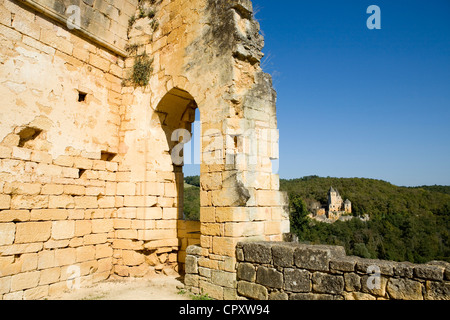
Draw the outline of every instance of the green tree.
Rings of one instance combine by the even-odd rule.
[[[299,196],[294,196],[290,199],[290,203],[292,210],[290,216],[291,228],[294,233],[300,238],[298,239],[303,239],[303,235],[308,225],[309,219],[307,216],[309,215],[306,204]]]
[[[370,258],[371,256],[365,244],[363,243],[356,243],[353,250],[353,255],[354,255],[365,258]]]

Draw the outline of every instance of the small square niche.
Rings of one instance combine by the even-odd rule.
[[[78,92],[78,102],[86,102],[87,94],[87,93],[79,91]]]

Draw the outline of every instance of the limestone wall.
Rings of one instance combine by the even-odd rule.
[[[48,152],[18,147],[0,146],[0,174],[2,178],[0,184],[0,295],[5,299],[38,299],[69,289],[73,284],[68,279],[75,274],[78,278],[79,284],[83,285],[108,278],[112,271],[113,261],[113,245],[116,209],[124,199],[115,195],[115,176],[118,166],[117,162],[101,160],[101,154],[82,155],[76,152],[69,156],[61,156],[55,159]]]
[[[42,14],[14,1],[0,1],[0,94],[2,98],[0,114],[0,295],[5,299],[29,299],[42,298],[68,288],[68,278],[78,274],[81,283],[107,279],[113,270],[114,218],[124,202],[123,196],[116,197],[117,173],[119,169],[118,159],[112,159],[118,151],[121,97],[121,80],[123,59],[54,23]]]
[[[450,300],[450,264],[443,262],[434,262],[427,264],[416,264],[366,259],[346,256],[343,247],[308,245],[289,243],[258,242],[260,243],[240,243],[237,247],[237,281],[236,288],[238,296],[250,299],[264,300],[268,299],[283,300],[383,300],[388,299],[411,300]]]
[[[149,77],[149,85],[144,87],[135,86],[128,80],[122,92],[124,110],[120,133],[120,151],[124,156],[122,164],[131,171],[131,183],[151,182],[152,187],[164,192],[165,199],[157,204],[167,211],[179,207],[183,176],[180,167],[173,166],[171,153],[178,141],[172,141],[172,135],[176,129],[183,128],[189,131],[194,120],[193,111],[199,108],[202,136],[200,240],[204,255],[204,264],[213,270],[219,269],[219,261],[226,261],[230,267],[235,259],[235,244],[249,237],[265,240],[282,240],[282,234],[289,230],[286,208],[286,196],[279,190],[279,176],[272,171],[271,160],[278,157],[278,139],[277,132],[272,139],[257,132],[276,131],[275,96],[270,77],[263,73],[259,65],[263,40],[259,32],[259,26],[252,16],[252,6],[250,1],[226,1],[196,0],[187,5],[182,1],[170,1],[144,2],[143,11],[155,13],[151,18],[147,16],[136,19],[129,33],[131,53],[125,62],[124,79],[132,74],[135,63],[146,56],[152,63],[152,71]],[[158,245],[170,247],[178,239],[182,244],[179,256],[183,259],[186,241],[177,232],[176,220],[181,217],[179,212],[167,218],[163,233],[150,227],[145,232],[144,245],[158,237]],[[251,150],[245,149],[245,139],[261,142],[260,152],[250,162]],[[236,270],[227,267],[226,272],[233,276]],[[253,136],[244,137],[244,132],[253,132]],[[145,255],[141,248],[138,255]]]
[[[19,144],[18,133],[30,126],[42,132],[33,148],[49,152],[54,159],[67,153],[68,148],[88,153],[105,151],[117,153],[118,149],[120,116],[122,67],[124,63],[123,59],[75,35],[62,27],[56,25],[38,13],[22,7],[9,0],[0,1],[1,20],[0,25],[0,64],[0,94],[3,98],[0,119],[0,141],[2,145],[15,146]],[[84,102],[79,102],[79,93],[87,94]]]
[[[142,276],[154,272],[182,271],[187,246],[201,243],[202,265],[210,276],[221,270],[227,279],[235,278],[235,245],[245,239],[280,240],[289,229],[286,195],[279,191],[279,178],[270,161],[278,157],[278,138],[275,107],[276,97],[270,78],[260,67],[263,42],[258,23],[253,18],[251,1],[179,0],[120,0],[72,0],[0,0],[0,116],[0,294],[3,299],[42,298],[65,289],[74,269],[81,268],[80,276],[83,281],[97,281],[113,275],[121,277]],[[200,223],[182,221],[182,166],[173,161],[172,152],[179,141],[171,137],[176,129],[191,130],[196,108],[200,111],[202,138]],[[81,30],[70,29],[64,21],[69,5],[78,5],[81,11]]]
[[[70,28],[76,33],[81,35],[123,56],[126,56],[125,49],[128,39],[127,31],[130,18],[134,16],[138,2],[138,0],[36,0],[13,1],[21,6],[31,8],[45,15],[54,21],[66,26],[68,19]],[[79,21],[74,18],[79,14]]]

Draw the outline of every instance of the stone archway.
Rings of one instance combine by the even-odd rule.
[[[179,248],[177,254],[178,272],[183,273],[187,246],[194,244],[200,244],[200,221],[186,221],[183,216],[184,188],[184,176],[183,172],[185,144],[191,140],[192,134],[192,125],[195,120],[195,112],[198,107],[193,96],[186,91],[178,88],[172,88],[163,97],[158,104],[152,117],[152,127],[154,132],[156,127],[159,131],[158,137],[155,141],[155,148],[163,151],[160,158],[156,162],[154,168],[157,175],[159,171],[163,173],[172,170],[174,178],[171,186],[167,186],[167,189],[174,190],[176,195],[174,205],[177,209],[176,225]]]
[[[179,137],[171,138],[177,129],[190,131],[194,108],[201,111],[201,138],[200,225],[195,225],[200,234],[196,241],[201,244],[194,250],[198,258],[198,273],[191,278],[190,286],[210,292],[216,298],[231,297],[235,283],[236,243],[243,241],[265,240],[278,241],[290,230],[285,195],[279,191],[279,178],[270,161],[278,157],[278,136],[276,116],[276,97],[270,76],[261,71],[260,63],[263,40],[259,32],[259,24],[253,18],[251,0],[228,1],[196,0],[187,6],[181,0],[156,2],[152,8],[153,20],[158,22],[158,29],[149,28],[148,17],[138,15],[128,34],[129,56],[125,61],[124,77],[129,77],[137,63],[143,59],[151,64],[146,85],[133,87],[127,80],[121,94],[122,100],[119,154],[121,161],[117,175],[120,182],[120,193],[125,193],[123,207],[118,210],[118,219],[130,217],[134,219],[129,230],[118,229],[115,235],[116,240],[114,265],[116,273],[124,276],[142,274],[150,266],[161,272],[169,267],[181,272],[184,256],[187,235],[185,223],[181,218],[182,176],[181,164],[174,163],[172,153],[180,141]]]

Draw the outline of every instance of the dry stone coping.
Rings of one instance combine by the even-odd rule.
[[[299,299],[316,300],[324,299],[329,300],[366,300],[387,299],[410,300],[450,300],[450,286],[449,282],[450,262],[434,261],[424,264],[415,264],[408,262],[398,262],[373,259],[368,259],[352,256],[346,256],[344,248],[339,246],[315,245],[281,242],[243,242],[237,244],[237,293],[242,297],[253,299],[260,299],[295,300]]]

